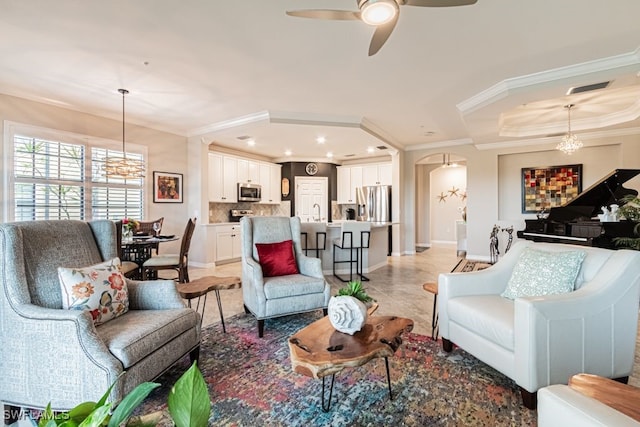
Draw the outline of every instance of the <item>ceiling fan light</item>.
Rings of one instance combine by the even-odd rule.
[[[395,0],[367,0],[361,6],[361,15],[362,21],[369,25],[376,26],[382,25],[392,20],[398,12],[398,5]]]

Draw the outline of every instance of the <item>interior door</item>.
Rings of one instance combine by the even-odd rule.
[[[302,222],[328,222],[328,217],[327,213],[328,205],[328,177],[295,177],[295,200],[296,216],[300,217]]]

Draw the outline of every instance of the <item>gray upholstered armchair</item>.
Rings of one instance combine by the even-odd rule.
[[[320,259],[305,256],[300,244],[300,219],[296,217],[245,217],[241,219],[242,239],[242,286],[245,311],[252,313],[258,321],[258,336],[263,337],[265,319],[322,309],[326,312],[330,296],[330,287],[323,275]],[[299,273],[265,277],[256,244],[271,244],[291,240],[296,264]]]
[[[155,378],[187,354],[197,360],[200,340],[199,315],[186,307],[176,290],[175,282],[168,280],[141,282],[127,280],[129,311],[96,327],[89,311],[62,309],[63,297],[59,282],[58,267],[88,267],[117,257],[116,228],[114,222],[105,220],[86,222],[70,221],[35,221],[0,224],[0,401],[9,406],[44,408],[50,401],[54,410],[67,410],[86,400],[97,401],[122,372],[126,371],[112,391],[110,401],[117,402],[138,384]]]

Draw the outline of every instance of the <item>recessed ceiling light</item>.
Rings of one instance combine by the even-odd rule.
[[[284,156],[290,156],[292,155],[292,151],[290,150],[286,150],[284,154],[286,155]]]
[[[373,148],[375,147],[368,147],[367,150],[368,153],[373,153],[375,149]]]
[[[256,144],[254,139],[248,139],[247,141],[247,145],[252,147]]]
[[[320,136],[316,138],[316,142],[319,144],[324,144],[326,142],[326,138],[324,136]]]
[[[326,157],[331,158],[333,157],[333,153],[332,152],[328,152],[326,156]]]

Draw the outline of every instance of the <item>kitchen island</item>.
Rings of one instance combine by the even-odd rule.
[[[391,222],[377,223],[372,222],[371,227],[369,248],[363,250],[362,263],[363,273],[368,273],[386,265],[389,245],[389,230],[392,224]],[[334,241],[341,238],[341,223],[345,221],[336,221],[327,223],[326,249],[318,252],[322,263],[322,267],[324,275],[329,275],[333,274],[333,265]],[[349,272],[348,264],[336,264],[336,272],[342,276],[348,278]],[[338,248],[336,258],[339,261],[349,260],[349,250],[342,250]],[[316,250],[308,250],[308,256],[316,257]],[[355,274],[355,264],[354,267],[354,280],[357,278]],[[304,237],[302,240],[304,246]]]

